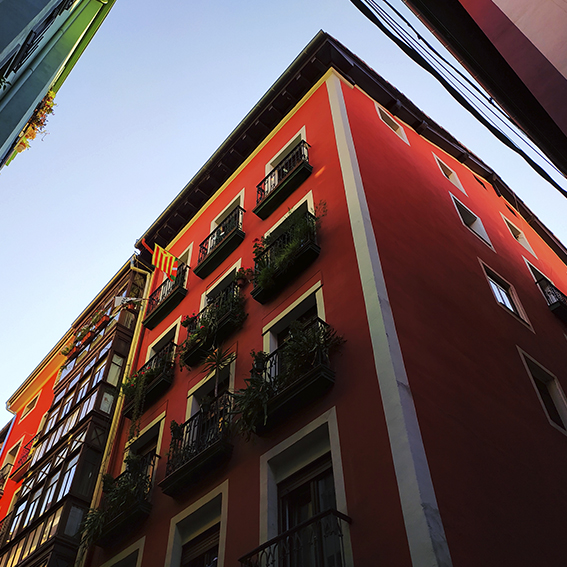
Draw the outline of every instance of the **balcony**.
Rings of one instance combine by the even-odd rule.
[[[156,325],[164,319],[181,301],[186,296],[187,292],[185,285],[187,274],[189,267],[181,262],[178,267],[177,274],[174,281],[167,279],[150,295],[143,324],[147,329],[154,329]]]
[[[101,505],[96,511],[89,513],[91,525],[96,523],[100,528],[95,535],[94,542],[101,547],[105,548],[114,546],[135,530],[148,516],[151,510],[151,504],[150,500],[153,474],[157,463],[157,455],[153,451],[145,456],[131,459],[127,466],[126,471],[117,477],[109,486],[105,486]],[[91,520],[96,516],[96,522]]]
[[[540,288],[546,300],[551,311],[567,325],[567,296],[558,289],[545,278],[541,278],[536,283]]]
[[[159,484],[163,492],[170,496],[175,496],[183,490],[195,483],[230,457],[233,447],[229,440],[229,431],[231,412],[231,399],[230,394],[226,393],[219,396],[184,423],[176,428],[172,427],[172,438],[166,470],[166,476]]]
[[[232,281],[228,286],[215,297],[208,299],[209,303],[199,314],[188,318],[181,323],[188,328],[188,336],[180,348],[180,356],[182,363],[188,366],[193,366],[206,356],[209,350],[213,345],[217,346],[244,322],[246,315],[244,308],[244,300],[240,293],[240,288]]]
[[[13,465],[9,463],[5,465],[0,469],[0,498],[3,494],[5,485],[10,475]]]
[[[235,250],[244,238],[245,234],[242,229],[243,217],[245,211],[242,207],[238,207],[230,213],[208,237],[200,244],[199,250],[198,263],[193,272],[199,277],[203,278],[207,277],[229,254]]]
[[[316,318],[305,324],[295,322],[291,324],[288,338],[278,349],[269,354],[263,352],[253,353],[254,364],[246,388],[235,392],[235,404],[234,413],[238,414],[237,425],[241,432],[250,437],[251,432],[261,436],[295,413],[322,396],[334,384],[335,374],[330,367],[329,354],[340,346],[344,341],[332,328],[320,319]]]
[[[140,387],[144,390],[141,396],[141,406],[136,413],[142,413],[145,407],[150,407],[170,386],[173,380],[174,372],[174,361],[176,345],[171,341],[161,350],[155,355],[134,374],[124,381],[123,386],[123,390],[125,393],[125,403],[123,411],[124,416],[132,419],[135,412],[137,397],[136,393]]]
[[[14,470],[10,478],[16,482],[21,481],[27,472],[29,468],[31,462],[32,450],[34,443],[39,439],[40,435],[37,434],[23,447],[21,456],[18,460],[15,465]]]
[[[280,164],[275,167],[257,186],[257,203],[253,211],[257,216],[264,220],[279,206],[283,203],[288,196],[292,194],[311,173],[313,168],[309,163],[308,149],[310,146],[305,141],[301,141],[283,160]]]
[[[352,521],[349,517],[335,510],[329,510],[316,515],[270,540],[238,560],[242,567],[343,567],[347,564],[345,554],[344,537],[347,527]]]
[[[266,237],[262,243],[256,245],[255,250],[254,288],[251,293],[252,297],[260,303],[265,304],[274,297],[291,281],[317,259],[321,250],[317,243],[317,229],[318,219],[312,214],[307,212],[302,214],[294,214],[284,223],[282,232],[271,241],[270,236]]]

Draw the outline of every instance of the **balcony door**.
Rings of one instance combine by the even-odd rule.
[[[283,567],[342,567],[342,555],[339,543],[336,537],[335,521],[333,516],[327,516],[317,519],[317,516],[326,511],[336,508],[336,503],[333,474],[330,454],[327,454],[278,485],[279,511],[279,534],[288,533],[278,551],[278,566]]]
[[[220,525],[217,524],[200,535],[193,539],[183,546],[182,550],[181,567],[217,567],[218,562],[219,538]]]

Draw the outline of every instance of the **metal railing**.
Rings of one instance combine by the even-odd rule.
[[[305,345],[309,351],[291,358],[287,343],[294,340],[293,336],[289,337],[284,344],[260,360],[256,360],[252,373],[261,374],[265,382],[269,384],[273,395],[302,376],[309,369],[320,364],[329,364],[329,356],[324,344],[323,336],[330,327],[325,322],[318,318],[313,318],[302,327],[302,334],[305,340]]]
[[[274,190],[281,184],[298,165],[304,162],[309,163],[308,149],[310,146],[305,141],[301,141],[261,182],[257,185],[257,204],[259,204]]]
[[[267,246],[261,254],[255,260],[255,272],[258,273],[263,269],[275,263],[278,264],[282,256],[295,238],[299,243],[299,248],[308,243],[317,243],[317,219],[311,212],[306,212],[299,217],[292,216],[287,222],[287,226],[284,227],[284,232],[277,237],[272,243]]]
[[[336,510],[329,510],[318,514],[306,521],[268,541],[248,554],[239,559],[241,567],[345,567],[344,535],[346,526],[352,519]]]
[[[187,326],[189,334],[204,326],[208,329],[213,328],[217,325],[219,320],[227,314],[241,307],[240,294],[240,289],[235,282],[232,282],[216,296],[208,300],[207,306],[196,315]]]
[[[204,451],[215,443],[225,438],[228,432],[231,416],[231,397],[229,393],[224,393],[213,400],[179,427],[179,431],[175,434],[171,441],[166,469],[166,476],[174,472],[190,460]]]
[[[146,312],[146,317],[150,314],[170,296],[173,291],[179,288],[184,288],[188,269],[187,264],[179,263],[176,278],[172,281],[168,278],[148,297],[148,304]]]
[[[5,516],[0,522],[0,547],[9,542],[13,534],[10,529],[15,512],[15,510],[13,510]]]
[[[158,457],[155,451],[151,452],[143,456],[139,462],[128,468],[114,480],[113,487],[114,494],[112,499],[107,498],[103,495],[101,503],[101,508],[107,512],[107,523],[111,521],[131,506],[149,501],[152,485],[152,481]],[[118,492],[119,497],[115,496]]]
[[[231,212],[209,236],[200,244],[199,249],[198,264],[205,260],[209,254],[213,252],[232,232],[238,229],[242,230],[243,215],[245,211],[242,207],[238,206]]]
[[[135,374],[149,374],[150,378],[145,385],[146,386],[154,379],[161,374],[173,371],[176,344],[172,342],[169,342],[156,354],[145,363]]]
[[[540,288],[549,306],[559,303],[563,304],[563,306],[567,307],[567,296],[558,289],[548,280],[544,278],[540,278],[536,283]]]
[[[21,467],[30,459],[31,455],[31,451],[35,442],[39,439],[40,435],[41,434],[37,434],[23,447],[21,456],[16,463],[14,467],[14,473]]]
[[[6,482],[10,475],[13,465],[9,463],[3,466],[0,470],[0,493],[2,492],[5,486]]]

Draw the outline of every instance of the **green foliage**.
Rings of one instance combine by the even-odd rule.
[[[101,537],[107,524],[124,510],[145,499],[151,489],[151,479],[147,472],[147,464],[142,456],[130,454],[125,458],[126,468],[125,472],[115,479],[110,475],[104,475],[102,480],[103,486],[103,500],[99,508],[89,510],[81,526],[81,553]]]
[[[245,301],[240,293],[234,293],[236,294],[224,296],[222,301],[213,302],[196,316],[194,315],[183,320],[183,324],[189,328],[188,338],[180,345],[179,351],[180,355],[180,364],[181,368],[185,368],[184,356],[196,347],[201,345],[205,348],[216,343],[216,333],[218,329],[219,323],[225,316],[230,315],[232,323],[236,328],[243,323],[246,317],[244,305]],[[215,358],[220,354],[214,351],[207,357],[209,364],[213,364],[210,371],[214,370]]]
[[[275,231],[260,239],[254,239],[253,250],[256,268],[254,279],[255,286],[268,289],[274,285],[276,276],[286,271],[293,263],[299,250],[308,242],[312,241],[320,227],[321,220],[327,213],[326,203],[322,200],[315,209],[315,215],[288,213],[288,217],[284,222],[281,230]],[[278,239],[282,245],[278,246]]]
[[[305,325],[296,321],[290,325],[288,338],[278,350],[278,375],[271,375],[271,369],[267,369],[268,353],[251,351],[253,362],[250,378],[245,380],[246,387],[233,393],[233,413],[237,415],[236,426],[248,441],[252,434],[256,432],[258,425],[265,425],[268,418],[268,401],[286,387],[296,381],[317,364],[329,364],[329,354],[340,347],[344,342],[343,337],[338,335],[332,327],[316,320]]]

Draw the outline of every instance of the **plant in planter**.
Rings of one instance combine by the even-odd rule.
[[[101,536],[107,523],[123,511],[142,499],[148,494],[151,487],[151,480],[147,472],[147,465],[141,455],[130,454],[125,458],[126,468],[125,472],[115,479],[109,473],[103,476],[103,503],[98,509],[90,509],[81,527],[81,547],[84,551]]]
[[[233,395],[234,402],[233,413],[237,415],[236,426],[248,440],[255,431],[258,425],[265,425],[268,418],[268,402],[287,386],[300,379],[305,373],[318,364],[329,364],[329,353],[337,349],[345,342],[330,326],[317,320],[303,324],[296,321],[291,324],[287,339],[277,352],[278,359],[276,365],[270,366],[271,355],[262,351],[258,352],[252,351],[253,365],[249,379],[245,379],[246,387],[237,391]]]
[[[251,268],[244,268],[240,267],[237,271],[234,278],[237,285],[241,288],[246,286],[253,278],[254,274],[254,270]]]
[[[321,200],[315,208],[314,215],[288,213],[288,217],[282,225],[283,231],[275,231],[264,237],[255,239],[253,246],[253,251],[255,263],[254,280],[255,286],[268,289],[275,284],[275,279],[278,274],[286,271],[294,262],[298,252],[304,244],[312,239],[320,227],[321,220],[327,213],[326,203]],[[277,241],[281,242],[278,246],[268,250]],[[281,241],[284,234],[286,239]]]
[[[183,437],[183,430],[182,426],[172,419],[170,423],[170,427],[171,435],[172,440],[180,441]]]
[[[151,368],[146,369],[142,368],[137,372],[124,379],[122,384],[121,389],[125,397],[125,405],[132,403],[133,405],[130,429],[129,430],[129,439],[135,437],[139,430],[139,419],[143,412],[144,400],[145,402],[146,385],[157,375],[155,369]]]

